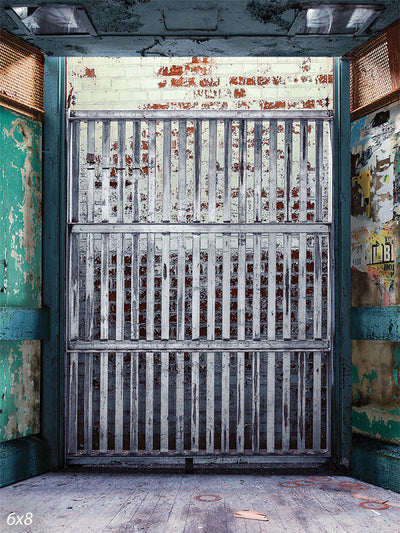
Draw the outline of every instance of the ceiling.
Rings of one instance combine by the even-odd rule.
[[[381,6],[382,10],[366,31],[359,36],[331,35],[289,35],[290,29],[301,7],[307,5],[331,4],[339,3],[327,0],[320,2],[312,0],[169,0],[45,0],[34,2],[19,0],[0,0],[0,27],[37,46],[49,55],[64,56],[78,56],[82,55],[101,56],[244,56],[342,56],[375,35],[399,18],[399,0],[340,0],[340,4],[359,4]],[[27,32],[7,14],[7,8],[21,6],[33,6],[47,4],[80,5],[84,7],[97,35],[67,36],[33,36]]]

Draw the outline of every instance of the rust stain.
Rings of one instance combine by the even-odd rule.
[[[93,69],[86,67],[84,77],[91,78],[95,78],[96,76],[94,67]]]

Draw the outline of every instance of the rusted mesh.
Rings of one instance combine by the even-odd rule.
[[[397,48],[398,44],[398,39],[394,38],[396,34],[396,28],[391,26],[376,38],[355,50],[351,55],[350,74],[351,108],[351,112],[355,112],[361,108],[377,101],[390,94],[399,88],[398,83],[394,79],[393,72],[399,69],[399,61]]]
[[[20,106],[22,113],[30,109],[39,112],[43,113],[43,90],[44,68],[44,54],[36,48],[6,32],[0,29],[0,98],[7,103],[11,103],[17,110]]]

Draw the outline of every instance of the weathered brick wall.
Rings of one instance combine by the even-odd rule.
[[[81,57],[68,59],[68,91],[72,91],[72,107],[76,109],[236,109],[333,109],[333,60],[329,58],[242,58],[136,58],[101,58]]]

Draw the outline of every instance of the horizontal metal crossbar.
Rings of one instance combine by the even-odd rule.
[[[97,233],[102,234],[125,233],[129,234],[136,233],[152,234],[157,233],[165,234],[176,233],[203,234],[235,234],[239,233],[254,234],[296,234],[300,233],[305,234],[329,234],[330,228],[330,224],[296,223],[256,223],[234,224],[229,223],[199,224],[201,223],[189,224],[183,223],[179,224],[163,223],[159,224],[153,223],[120,224],[104,223],[96,224],[75,224],[70,226],[72,233]]]
[[[284,120],[314,120],[316,119],[333,120],[333,111],[321,110],[282,110],[278,111],[274,110],[115,110],[80,110],[78,111],[71,111],[69,118],[73,120],[145,120],[149,119],[154,120],[161,120],[165,119],[176,120],[210,119],[231,120],[267,120],[271,119]]]
[[[276,453],[274,454],[255,454],[219,453],[216,451],[212,454],[193,454],[193,452],[184,452],[180,455],[162,454],[154,453],[150,455],[146,454],[130,455],[103,454],[95,455],[92,451],[92,455],[70,455],[66,457],[68,465],[113,465],[117,464],[121,466],[161,464],[162,465],[185,465],[186,459],[193,459],[193,464],[214,465],[243,465],[274,464],[275,466],[293,464],[301,465],[305,464],[310,467],[320,465],[326,463],[330,457],[330,452],[320,451],[321,455],[316,453],[302,454],[291,453],[290,455]]]
[[[85,351],[94,352],[101,352],[105,351],[112,352],[118,351],[157,352],[163,351],[168,352],[228,352],[255,351],[259,352],[270,351],[300,351],[304,352],[321,351],[326,351],[330,350],[330,340],[270,340],[264,339],[259,341],[255,340],[153,340],[149,341],[143,340],[135,340],[115,341],[111,340],[103,341],[79,341],[70,340],[68,347],[69,351],[76,352],[81,352]]]

